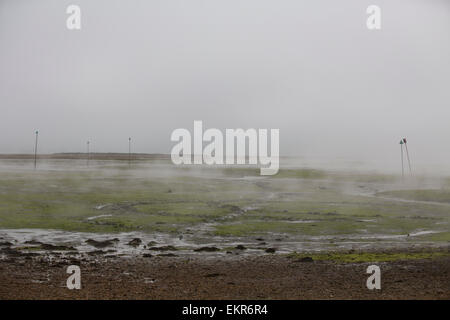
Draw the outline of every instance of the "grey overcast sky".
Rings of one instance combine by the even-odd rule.
[[[32,153],[35,128],[40,130],[41,153],[84,151],[86,140],[91,139],[93,150],[101,152],[126,152],[128,137],[133,137],[133,151],[169,153],[171,149],[170,134],[174,129],[182,127],[192,130],[193,120],[203,120],[205,127],[228,128],[280,128],[280,154],[285,155],[347,157],[364,160],[370,157],[382,160],[399,158],[398,140],[405,135],[416,160],[449,163],[450,151],[450,1],[446,0],[179,0],[134,0],[124,1],[102,0],[0,0],[0,153]],[[66,7],[71,4],[80,5],[82,12],[82,30],[70,32],[66,27]],[[370,32],[366,26],[366,8],[372,4],[380,6],[382,11],[382,30]]]

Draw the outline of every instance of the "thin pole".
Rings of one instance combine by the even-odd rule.
[[[403,155],[403,144],[399,144],[401,145],[401,157],[402,173],[402,178],[404,178],[404,170]]]
[[[90,153],[89,149],[90,141],[87,141],[87,166],[89,166]]]
[[[129,137],[129,145],[128,160],[130,166],[131,164],[131,137]]]
[[[409,167],[410,174],[412,175],[412,173],[410,161],[408,149],[406,139],[405,140],[405,145],[407,158]]]
[[[38,138],[38,130],[36,130],[35,135],[35,147],[34,162],[34,167],[36,170],[37,164],[37,154]]]

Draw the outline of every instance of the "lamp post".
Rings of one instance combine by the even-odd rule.
[[[37,166],[37,155],[38,139],[38,135],[39,133],[37,129],[35,132],[35,143],[34,162],[34,166],[35,170]]]
[[[399,144],[400,144],[401,148],[401,159],[402,175],[402,180],[404,177],[404,170],[403,155],[403,146],[404,142],[403,139],[402,139]]]
[[[90,152],[90,148],[89,150],[90,145],[90,141],[88,140],[86,144],[87,144],[87,166],[89,166]]]
[[[131,164],[131,138],[130,136],[128,140],[129,141],[128,160],[130,166]]]
[[[412,175],[412,171],[411,166],[409,154],[407,145],[407,141],[406,138],[403,138],[404,145],[405,145],[407,160],[408,160],[408,164],[410,175]]]

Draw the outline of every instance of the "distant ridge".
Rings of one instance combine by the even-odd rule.
[[[52,154],[38,154],[37,157],[39,159],[87,159],[88,153],[54,153]],[[90,160],[129,160],[129,153],[90,153],[89,156]],[[158,154],[136,153],[130,153],[132,160],[170,160],[170,155],[166,154]],[[0,159],[15,159],[19,160],[30,159],[34,159],[34,154],[0,154]]]

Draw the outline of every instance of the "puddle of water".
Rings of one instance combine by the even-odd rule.
[[[409,234],[411,235],[409,236],[417,236],[429,234],[440,233],[440,231],[434,231],[430,230],[432,231],[421,231]]]
[[[13,243],[15,247],[28,246],[25,241],[38,241],[47,244],[70,246],[74,247],[80,252],[88,252],[98,250],[115,250],[115,254],[130,254],[137,253],[144,250],[148,252],[144,247],[150,242],[154,242],[157,245],[172,245],[178,247],[189,246],[189,244],[178,238],[168,235],[160,233],[151,234],[147,234],[136,232],[113,234],[104,234],[77,232],[70,232],[54,230],[32,229],[1,229],[0,234],[4,240]],[[100,249],[87,243],[88,238],[97,241],[103,241],[115,239],[116,238],[120,241],[112,241],[111,245]],[[142,239],[142,243],[137,247],[131,246],[127,243],[136,238]]]
[[[104,214],[106,215],[100,215],[89,217],[85,220],[94,220],[98,218],[106,217],[110,217],[113,215],[109,214]]]
[[[415,237],[423,235],[438,233],[442,232],[440,231],[436,231],[431,230],[427,231],[420,231],[408,234],[402,235],[378,235],[362,236],[359,238],[364,239],[397,239],[402,238]]]
[[[108,204],[102,204],[104,205],[99,205],[95,206],[96,211],[97,210],[100,210],[110,205]]]
[[[201,255],[205,257],[209,256],[226,255],[230,256],[227,251],[243,256],[258,254],[269,254],[264,251],[268,248],[274,248],[277,253],[283,253],[311,251],[315,252],[354,249],[379,249],[410,247],[414,245],[439,246],[439,244],[424,241],[414,242],[411,239],[419,236],[441,232],[433,230],[419,230],[408,235],[387,235],[383,234],[363,235],[350,235],[300,236],[289,236],[282,234],[271,233],[257,239],[253,238],[225,237],[216,236],[202,237],[190,234],[183,234],[183,237],[161,233],[148,234],[139,232],[133,232],[114,234],[104,234],[60,231],[56,230],[30,229],[0,229],[0,236],[3,240],[13,243],[13,247],[30,246],[26,241],[38,241],[46,244],[71,246],[77,249],[78,253],[86,253],[101,250],[109,255],[118,256],[132,256],[141,255],[145,253],[155,255],[162,253],[172,253],[178,255]],[[101,241],[117,239],[119,241],[111,241],[111,245],[103,248],[97,248],[87,243],[88,238],[97,241]],[[221,250],[212,252],[197,252],[193,250],[201,247],[214,247]],[[172,246],[178,249],[173,251],[159,250],[148,250],[149,247],[164,247]],[[132,240],[138,237],[142,242],[135,247],[127,244]],[[238,245],[245,246],[244,250],[235,249]],[[301,223],[306,223],[304,219]]]
[[[316,220],[287,220],[282,222],[291,223],[297,224],[304,223],[318,223],[322,221]]]

